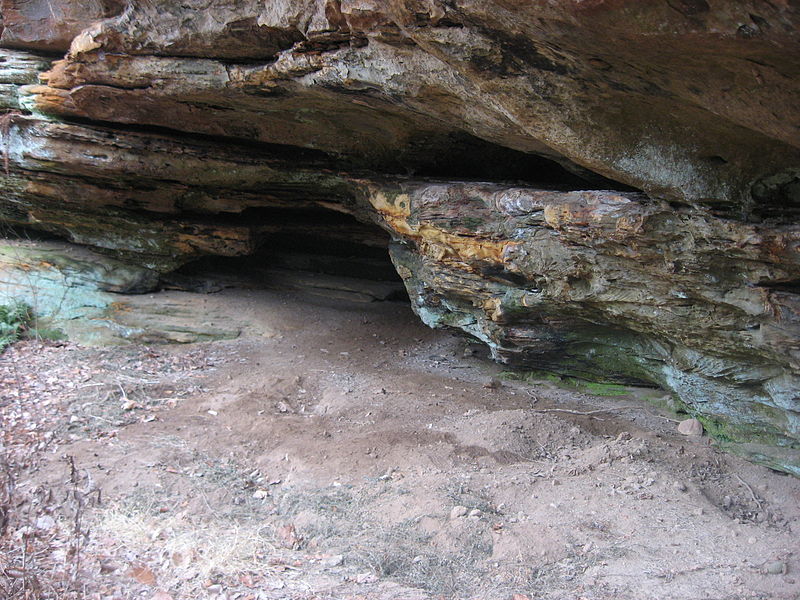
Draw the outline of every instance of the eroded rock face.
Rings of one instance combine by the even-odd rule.
[[[490,344],[497,360],[580,375],[655,382],[675,391],[712,433],[774,467],[800,472],[800,344],[798,318],[800,175],[800,6],[795,2],[672,0],[523,1],[345,0],[94,2],[2,0],[0,104],[15,111],[4,118],[1,215],[8,223],[46,230],[162,276],[201,255],[245,256],[279,234],[382,247],[386,238],[342,214],[380,225],[393,236],[392,255],[419,314],[427,323],[461,328]]]
[[[430,0],[384,2],[284,1],[267,3],[242,1],[135,3],[118,17],[98,22],[87,9],[86,29],[72,41],[69,59],[57,64],[27,105],[55,115],[161,126],[182,130],[317,148],[384,167],[420,167],[442,150],[449,133],[465,131],[508,148],[544,154],[671,199],[689,202],[711,200],[729,203],[733,211],[755,210],[751,187],[759,180],[797,169],[800,131],[790,115],[797,115],[797,24],[800,12],[793,4],[653,1],[562,2],[557,4],[524,1],[443,3]],[[46,20],[40,23],[42,39],[54,44],[63,41]],[[26,14],[10,11],[5,29],[13,31]]]
[[[489,344],[496,360],[590,378],[598,376],[628,382],[655,382],[676,392],[718,437],[727,442],[749,442],[739,449],[775,465],[796,462],[797,414],[800,297],[775,282],[798,277],[800,232],[720,220],[700,210],[677,211],[665,203],[631,194],[607,192],[558,192],[484,184],[405,183],[392,186],[369,186],[368,198],[386,225],[403,241],[392,247],[392,257],[409,290],[414,309],[428,325],[458,327]]]

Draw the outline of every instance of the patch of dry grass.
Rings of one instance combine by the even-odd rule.
[[[226,519],[197,521],[185,515],[157,515],[151,510],[139,507],[113,506],[100,512],[95,519],[95,532],[106,540],[114,555],[132,557],[136,561],[150,565],[157,575],[161,586],[188,592],[196,590],[206,582],[264,570],[277,552],[271,527],[258,527],[255,523],[241,524]]]
[[[0,597],[4,600],[74,600],[86,597],[82,582],[85,574],[84,556],[90,533],[85,526],[85,515],[88,507],[100,500],[90,480],[77,470],[71,457],[66,457],[67,466],[66,495],[61,495],[44,487],[22,490],[19,484],[25,471],[35,460],[35,450],[24,446],[9,447],[4,445],[0,447],[0,547]]]

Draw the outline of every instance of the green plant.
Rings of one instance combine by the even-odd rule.
[[[32,309],[25,303],[18,301],[13,301],[8,304],[0,305],[0,351],[26,334],[33,319]]]
[[[625,396],[630,393],[630,389],[624,385],[613,383],[608,383],[587,381],[576,379],[570,379],[565,383],[576,388],[580,391],[596,396]]]

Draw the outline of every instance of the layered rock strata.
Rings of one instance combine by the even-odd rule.
[[[640,195],[597,191],[559,192],[486,184],[408,182],[394,185],[368,185],[367,199],[400,242],[392,246],[392,257],[407,286],[416,312],[428,325],[457,327],[488,343],[496,360],[591,379],[601,377],[632,383],[654,382],[674,391],[722,442],[742,444],[737,449],[772,465],[795,465],[798,428],[797,408],[800,319],[800,296],[779,282],[796,278],[800,271],[799,232],[720,220],[699,209],[679,210]]]
[[[793,2],[686,0],[509,1],[369,0],[229,0],[166,2],[0,0],[0,95],[3,166],[0,215],[7,224],[43,231],[95,249],[141,270],[148,285],[201,256],[247,256],[266,244],[300,243],[373,251],[388,244],[377,223],[393,238],[391,253],[418,313],[429,325],[461,328],[490,345],[497,360],[581,376],[656,383],[673,390],[719,439],[774,467],[800,474],[800,264],[800,89],[799,7]]]

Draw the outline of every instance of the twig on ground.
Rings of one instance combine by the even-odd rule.
[[[535,409],[535,412],[546,413],[562,413],[583,416],[592,416],[597,414],[620,411],[621,410],[627,410],[627,407],[618,407],[616,408],[600,409],[589,411],[580,411],[568,409],[553,408],[545,409]]]
[[[674,423],[680,423],[680,420],[674,419],[653,413],[647,410],[643,407],[637,407],[648,415],[652,417],[668,421]],[[637,408],[636,406],[632,408]]]
[[[88,414],[89,417],[99,420],[103,421],[112,425],[117,426],[117,423],[109,419],[100,416]]]
[[[760,511],[762,509],[762,505],[751,486],[746,482],[736,473],[734,473],[735,477],[739,480],[740,483],[744,485],[749,492],[753,500],[757,505]]]
[[[531,404],[533,404],[537,403],[540,399],[534,392],[530,390],[526,390],[526,394],[531,398]]]

